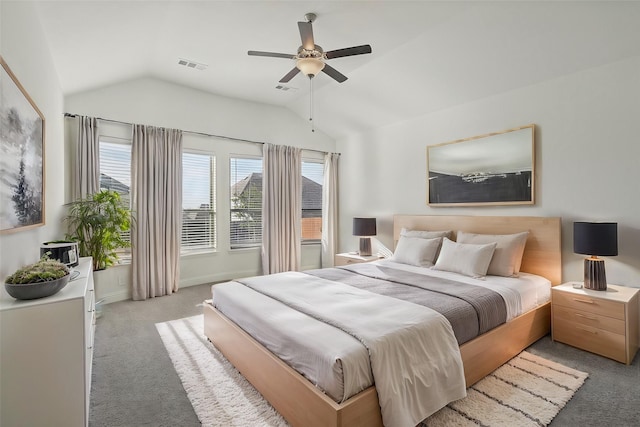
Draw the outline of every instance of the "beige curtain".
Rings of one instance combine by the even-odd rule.
[[[301,156],[301,149],[292,147],[265,144],[263,148],[263,183],[262,206],[262,254],[263,274],[271,274],[286,271],[296,271],[300,269],[301,246],[302,175]]]
[[[182,131],[134,124],[132,147],[132,207],[136,219],[132,232],[132,258],[133,300],[140,300],[170,294],[178,290],[181,228],[182,218]]]
[[[100,186],[99,149],[98,126],[97,119],[92,117],[78,116],[78,128],[76,154],[76,158],[75,177],[73,185],[73,194],[74,200],[83,199],[99,191]]]
[[[338,225],[338,166],[339,154],[335,153],[328,153],[325,155],[323,179],[322,210],[322,234],[321,239],[322,249],[321,254],[322,268],[334,267],[334,257],[337,247]]]

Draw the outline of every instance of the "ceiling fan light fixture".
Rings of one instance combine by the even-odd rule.
[[[298,59],[296,63],[296,67],[304,74],[311,77],[315,76],[322,71],[325,66],[324,62],[317,58],[308,57],[310,58],[302,58]]]

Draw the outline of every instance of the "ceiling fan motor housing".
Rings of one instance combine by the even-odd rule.
[[[306,49],[302,46],[299,47],[297,53],[296,57],[299,59],[305,58],[309,58],[326,59],[324,56],[324,52],[322,48],[318,45],[314,45],[314,49],[310,50]]]

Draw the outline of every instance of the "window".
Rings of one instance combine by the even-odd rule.
[[[181,253],[196,251],[216,249],[216,230],[215,163],[214,155],[189,152],[183,152],[182,160],[183,168],[183,212],[181,246]]]
[[[187,152],[183,152],[182,160],[183,166],[183,212],[181,246],[181,252],[185,253],[216,248],[216,221],[215,212],[216,208],[215,189],[215,159],[214,155]],[[100,188],[112,190],[118,192],[126,203],[130,205],[131,167],[131,144],[100,139]],[[131,260],[131,248],[124,248],[117,251],[120,262],[128,264]],[[125,233],[125,240],[130,241],[130,232]]]
[[[116,142],[100,139],[99,144],[100,190],[111,190],[117,192],[126,205],[130,206],[131,194],[131,143]],[[116,251],[120,263],[131,263],[131,248],[123,248]],[[130,230],[122,234],[125,240],[130,242]]]
[[[319,161],[302,161],[302,215],[301,234],[303,242],[312,242],[321,240],[322,212],[322,191],[324,164]]]
[[[131,169],[131,145],[127,143],[117,143],[100,140],[99,145],[100,167],[100,190],[112,190],[118,192],[124,200],[130,201]]]
[[[262,234],[261,226],[262,214],[262,158],[232,157],[230,161],[230,182],[231,186],[230,197],[230,248],[234,249],[260,246]]]
[[[231,202],[230,233],[230,241],[232,249],[260,246],[261,242],[262,192],[262,159],[258,158],[238,157],[232,157],[230,163]],[[322,189],[324,164],[320,161],[302,161],[302,226],[302,242],[318,242],[321,238],[322,212]]]

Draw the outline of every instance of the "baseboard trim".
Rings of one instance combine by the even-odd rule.
[[[179,287],[182,288],[210,283],[212,284],[214,283],[233,280],[235,278],[246,277],[250,277],[255,276],[260,274],[260,272],[253,270],[245,270],[243,271],[235,271],[232,273],[227,272],[219,274],[211,274],[195,277],[180,281]]]
[[[213,284],[232,280],[235,278],[256,276],[260,274],[260,272],[255,270],[246,270],[242,271],[236,271],[232,273],[210,274],[191,278],[179,281],[179,289],[206,284]],[[132,294],[131,289],[125,289],[103,294],[98,296],[98,300],[104,304],[108,304],[120,301],[128,300],[132,299]],[[303,266],[300,270],[305,270],[318,268],[317,264],[309,266]]]
[[[95,302],[102,302],[102,304],[108,304],[120,301],[128,300],[132,299],[132,295],[130,290],[123,290],[121,291],[113,292],[101,295],[98,296],[98,300]]]
[[[217,274],[213,274],[196,277],[183,280],[179,283],[179,289],[206,284],[208,283],[212,284],[231,280],[234,278],[255,276],[259,274],[259,272],[252,270],[248,270],[244,271],[237,271],[232,273]],[[120,301],[131,300],[132,298],[132,293],[130,289],[124,289],[99,295],[98,296],[98,301],[100,301],[104,304],[108,304]]]

